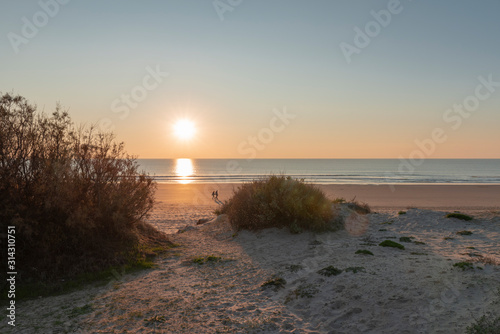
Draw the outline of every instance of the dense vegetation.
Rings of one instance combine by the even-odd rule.
[[[237,189],[231,199],[224,203],[219,213],[224,213],[228,214],[232,225],[237,229],[258,230],[273,227],[288,227],[292,233],[298,233],[303,230],[323,231],[339,229],[343,225],[335,219],[332,209],[332,203],[319,188],[300,180],[295,180],[290,177],[273,175],[263,179],[244,184]]]
[[[155,186],[152,178],[138,171],[138,166],[135,160],[124,152],[123,143],[115,143],[113,135],[99,132],[93,127],[74,127],[68,114],[59,107],[49,116],[39,112],[23,97],[6,94],[0,97],[0,211],[1,233],[6,233],[7,226],[16,226],[16,255],[19,283],[25,283],[31,280],[49,281],[56,277],[71,277],[82,273],[93,272],[143,259],[155,249],[170,245],[165,236],[143,221],[153,205]]]

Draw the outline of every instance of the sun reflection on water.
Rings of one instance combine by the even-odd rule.
[[[191,159],[177,159],[176,161],[175,172],[178,177],[179,177],[178,182],[179,183],[184,184],[188,184],[193,182],[193,178],[189,178],[194,175],[194,170],[193,163]]]

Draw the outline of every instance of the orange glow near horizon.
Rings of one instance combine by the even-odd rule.
[[[178,182],[182,184],[188,184],[193,182],[194,181],[190,178],[194,173],[194,169],[193,164],[191,159],[187,159],[183,158],[181,159],[177,159],[176,162],[175,172],[178,177],[179,177],[179,181]]]

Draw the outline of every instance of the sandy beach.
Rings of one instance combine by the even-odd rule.
[[[344,208],[337,208],[345,220],[345,231],[291,235],[287,230],[270,229],[259,232],[233,231],[226,216],[215,217],[213,211],[218,205],[211,198],[211,192],[218,188],[221,200],[229,198],[235,185],[161,185],[157,190],[157,204],[149,221],[159,229],[171,234],[172,241],[179,245],[156,260],[156,268],[133,274],[116,273],[104,286],[91,287],[65,295],[19,302],[17,333],[223,333],[463,333],[468,325],[486,313],[500,314],[500,235],[499,186],[396,186],[394,193],[388,186],[360,186],[342,185],[321,187],[331,198],[342,197],[367,202],[375,212],[363,216]],[[446,212],[470,212],[475,219],[468,222],[452,218],[445,218]],[[405,250],[378,246],[384,239],[404,244]],[[332,266],[341,270],[338,275],[324,276],[320,270]],[[466,271],[452,265],[462,261],[473,262],[472,268]],[[282,278],[283,285],[264,289],[264,283]],[[210,222],[196,227],[196,220],[210,217]],[[1,322],[0,331],[7,332],[6,322]],[[461,231],[471,231],[470,235],[456,234]],[[373,254],[356,254],[361,249]],[[174,233],[187,225],[183,233]]]
[[[445,210],[450,209],[473,210],[494,210],[500,208],[500,185],[376,185],[350,185],[341,184],[337,185],[318,185],[330,198],[344,197],[347,201],[355,197],[358,201],[369,203],[373,209],[403,209],[409,207],[416,207],[424,209],[438,209]],[[237,188],[238,184],[225,183],[215,184],[202,184],[159,184],[156,195],[157,201],[175,204],[199,204],[206,205],[213,204],[211,197],[211,191],[219,189],[219,198],[223,201],[231,197],[233,190]]]

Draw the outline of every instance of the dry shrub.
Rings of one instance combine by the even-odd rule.
[[[367,214],[371,213],[371,209],[369,205],[367,203],[355,201],[354,198],[352,201],[347,203],[348,208],[358,213],[359,214]]]
[[[324,193],[318,188],[301,180],[295,180],[290,177],[273,175],[263,179],[243,184],[234,193],[233,197],[224,204],[220,212],[228,214],[232,225],[238,230],[244,229],[253,230],[258,230],[273,227],[281,228],[288,227],[292,233],[297,233],[303,230],[323,231],[333,229],[333,214],[331,201],[327,199]]]
[[[126,254],[142,242],[146,234],[148,240],[166,241],[165,235],[160,236],[144,226],[143,219],[153,206],[155,185],[151,177],[139,172],[136,160],[124,152],[123,143],[116,144],[112,134],[99,133],[93,128],[75,128],[67,113],[59,108],[50,116],[36,112],[36,108],[23,97],[6,94],[0,97],[0,221],[4,232],[7,225],[14,225],[16,229],[17,255],[20,274],[38,279],[48,279],[59,276],[71,276],[82,272],[99,270],[111,265],[122,264],[127,261]]]

